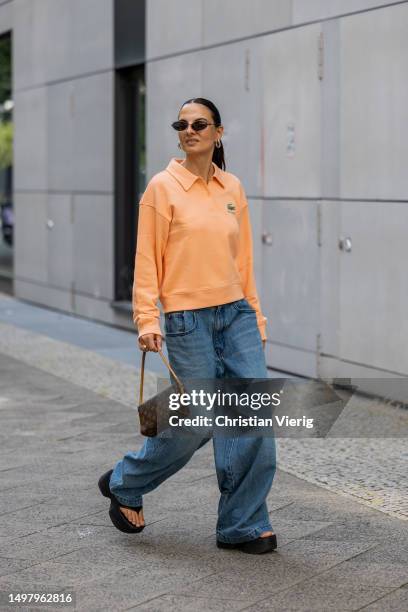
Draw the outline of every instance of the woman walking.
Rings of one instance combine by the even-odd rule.
[[[163,305],[165,337],[170,364],[179,378],[268,378],[264,353],[266,319],[261,313],[253,271],[252,234],[247,200],[240,179],[225,170],[221,117],[215,105],[205,98],[192,98],[183,103],[177,120],[171,125],[179,134],[179,146],[185,153],[185,159],[172,158],[166,168],[152,177],[140,201],[133,295],[134,322],[137,326],[139,348],[143,351],[162,351],[162,336],[157,299]],[[216,545],[221,548],[235,548],[254,554],[269,552],[277,547],[266,504],[266,497],[272,485],[276,467],[275,437],[236,437],[212,436],[220,496],[216,532]],[[102,493],[111,499],[110,517],[117,528],[128,533],[140,532],[145,526],[142,506],[143,496],[183,467],[197,450],[210,439],[199,435],[166,437],[160,435],[146,440],[140,451],[127,453],[113,468],[99,479],[99,487]]]

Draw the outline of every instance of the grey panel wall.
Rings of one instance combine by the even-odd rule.
[[[47,136],[49,189],[84,191],[113,191],[113,166],[112,162],[113,148],[113,73],[109,71],[51,85],[47,89]],[[27,96],[25,92],[20,96]]]
[[[318,24],[268,35],[263,38],[263,69],[262,73],[263,89],[263,124],[264,194],[268,196],[313,197],[320,196],[320,119],[321,115],[320,100],[320,83],[318,75],[318,60],[317,53],[321,25]]]
[[[201,0],[190,0],[186,2],[182,0],[154,0],[154,2],[147,0],[146,23],[146,59],[182,52],[191,49],[196,49],[202,47],[202,30],[203,16]]]
[[[17,193],[14,198],[15,220],[14,265],[14,272],[16,277],[46,285],[48,281],[48,253],[47,216],[47,199],[43,194],[33,193]]]
[[[202,65],[203,77],[203,89],[205,96],[213,100],[219,109],[224,126],[224,134],[222,139],[224,144],[227,169],[244,179],[246,191],[253,196],[262,196],[263,180],[261,158],[261,136],[262,124],[260,120],[262,113],[262,49],[261,39],[254,39],[243,42],[235,43],[223,47],[221,54],[219,48],[210,49],[203,53]]]
[[[13,4],[15,131],[14,147],[16,228],[15,265],[15,295],[89,315],[99,317],[101,309],[97,303],[108,304],[113,297],[114,250],[113,245],[113,130],[114,122],[113,23],[113,0],[14,0]],[[105,320],[111,320],[113,315],[107,310]]]
[[[73,202],[74,210],[74,235],[73,239],[74,249],[74,266],[75,290],[82,294],[98,298],[113,299],[113,293],[113,200],[112,196],[90,194],[76,195]]]
[[[13,0],[15,39],[14,68],[16,89],[31,87],[51,81],[65,79],[101,70],[112,69],[113,63],[112,0],[38,0]]]
[[[73,255],[74,251],[73,244],[73,199],[71,195],[66,193],[62,194],[52,193],[47,197],[47,219],[48,263],[48,276],[47,281],[53,287],[57,287],[71,293],[74,276],[73,265]]]
[[[0,2],[0,35],[11,30],[13,26],[13,8],[12,1],[8,0],[5,2]]]
[[[203,23],[203,45],[210,45],[243,37],[253,36],[263,32],[289,26],[291,22],[291,2],[287,0],[254,0],[250,2],[243,0],[202,0],[204,22]]]
[[[385,5],[397,4],[401,0],[292,0],[293,10],[293,24],[303,23],[308,21],[332,18],[343,14],[366,10]]]
[[[408,353],[407,349],[408,321],[406,314],[408,299],[408,283],[406,265],[408,250],[406,235],[408,224],[408,205],[399,203],[357,202],[343,202],[340,211],[340,233],[342,237],[350,237],[352,241],[351,252],[339,251],[340,293],[339,311],[340,315],[340,344],[339,357],[348,361],[368,365],[401,374],[408,373]]]
[[[25,91],[14,90],[14,107],[13,111],[14,133],[13,153],[14,157],[14,188],[17,192],[21,190],[46,190],[48,185],[48,152],[47,143],[48,131],[47,127],[48,117],[48,92],[46,87],[39,87]]]
[[[271,341],[277,345],[273,350],[273,359],[274,367],[287,369],[286,356],[285,348],[300,350],[298,365],[293,354],[291,370],[301,373],[306,366],[308,373],[315,372],[317,357],[317,338],[320,322],[319,302],[320,256],[317,232],[317,224],[318,206],[316,202],[288,201],[275,201],[264,201],[263,208],[263,229],[269,240],[263,244],[263,255],[262,304],[264,313],[268,318]]]
[[[341,54],[340,61],[341,97],[340,114],[341,197],[383,199],[407,199],[408,189],[407,161],[408,157],[408,82],[406,76],[408,72],[408,3],[340,19]]]

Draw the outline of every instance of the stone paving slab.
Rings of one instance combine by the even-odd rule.
[[[252,612],[276,611],[297,612],[306,610],[312,612],[340,612],[364,609],[370,603],[390,593],[392,589],[384,589],[359,585],[345,585],[329,581],[324,577],[318,577],[307,580],[307,585],[303,582],[294,586],[289,590],[274,594],[262,601],[258,601],[256,604],[245,609]]]
[[[201,598],[182,595],[175,596],[167,595],[163,595],[150,600],[145,603],[128,609],[140,612],[166,612],[169,610],[177,610],[180,612],[196,612],[199,610],[204,610],[207,612],[233,612],[243,610],[248,608],[250,601],[244,599],[236,600],[232,599],[224,600],[212,600],[210,596]]]
[[[364,608],[364,612],[399,612],[407,609],[408,591],[408,587],[404,587],[395,590],[388,594],[377,600],[371,604]]]

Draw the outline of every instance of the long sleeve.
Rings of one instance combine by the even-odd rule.
[[[163,278],[163,257],[168,237],[170,220],[163,198],[157,197],[156,187],[150,182],[140,201],[139,208],[137,242],[135,258],[134,277],[132,296],[133,320],[138,330],[138,337],[148,333],[154,333],[163,335],[160,328],[160,312],[157,303]]]
[[[240,198],[241,206],[240,229],[239,251],[237,259],[244,295],[247,300],[256,311],[257,322],[260,332],[262,340],[267,340],[266,332],[267,318],[262,314],[257,291],[254,273],[253,250],[253,241],[248,202],[242,185],[240,182]]]

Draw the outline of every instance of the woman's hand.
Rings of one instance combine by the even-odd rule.
[[[140,350],[145,351],[149,351],[158,352],[158,350],[162,350],[162,336],[159,334],[149,333],[151,334],[146,334],[142,336],[138,339],[139,345]]]
[[[262,340],[263,349],[265,350],[266,342],[266,340]]]

